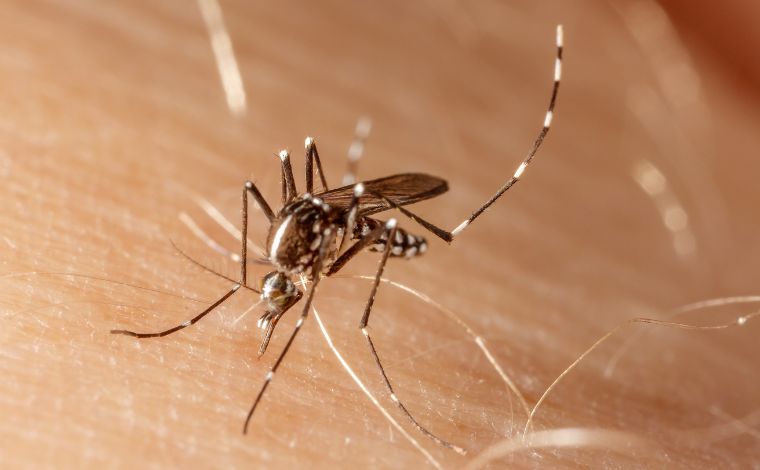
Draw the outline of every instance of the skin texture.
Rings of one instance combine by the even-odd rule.
[[[345,373],[310,316],[266,394],[246,437],[240,433],[246,412],[300,313],[298,306],[281,321],[265,356],[257,361],[259,308],[236,321],[258,296],[242,291],[197,325],[166,338],[142,340],[108,334],[113,327],[153,332],[185,322],[233,286],[199,269],[176,252],[171,241],[194,258],[235,279],[238,265],[207,247],[177,218],[183,213],[224,247],[236,252],[239,245],[197,203],[204,199],[238,226],[242,181],[253,178],[273,207],[279,208],[279,148],[290,147],[299,186],[303,189],[302,142],[306,134],[316,137],[330,184],[339,184],[356,119],[367,114],[375,124],[359,172],[361,179],[419,170],[448,179],[451,191],[414,209],[446,228],[453,228],[513,173],[540,127],[551,86],[555,24],[565,24],[565,70],[552,132],[522,181],[449,247],[431,237],[427,255],[414,261],[391,260],[384,276],[423,293],[463,318],[482,339],[532,407],[552,381],[597,339],[632,317],[663,317],[673,309],[699,300],[756,294],[760,252],[757,231],[758,120],[753,87],[727,87],[743,69],[699,48],[706,40],[682,22],[670,4],[678,31],[654,2],[444,3],[425,2],[221,2],[246,92],[246,112],[236,115],[227,105],[203,19],[195,2],[13,2],[0,17],[0,196],[4,204],[0,216],[0,461],[11,467],[321,467],[409,468],[434,465],[392,426]],[[519,438],[527,415],[467,332],[432,305],[382,284],[369,327],[398,395],[428,429],[468,450],[466,458],[436,446],[413,428],[392,404],[357,326],[371,285],[366,280],[324,279],[314,302],[338,349],[387,411],[445,468],[462,467],[491,446],[515,437],[517,450],[490,463],[495,467],[699,468],[744,467],[758,460],[758,321],[711,332],[636,325],[624,328],[572,370],[536,412],[533,432],[578,428],[566,441],[575,447],[557,447],[559,434],[543,434],[547,447],[533,449]],[[726,325],[760,307],[736,303],[692,312],[674,319],[692,325]],[[366,254],[346,268],[346,274],[373,275],[378,254]],[[253,208],[249,238],[260,246],[266,238],[266,218]],[[608,376],[603,371],[628,338],[633,340]],[[253,281],[267,272],[267,266],[251,265],[248,276]],[[423,235],[417,225],[396,214],[402,227]]]

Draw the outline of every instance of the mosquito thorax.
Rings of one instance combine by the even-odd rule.
[[[268,304],[269,308],[275,311],[280,311],[287,306],[291,304],[293,299],[299,294],[294,284],[287,274],[277,271],[273,271],[264,276],[260,282],[261,298]]]
[[[336,221],[332,220],[330,208],[318,198],[306,194],[300,198],[288,204],[282,209],[273,222],[270,229],[267,243],[270,261],[278,270],[287,274],[309,273],[315,261],[326,230],[334,226]]]

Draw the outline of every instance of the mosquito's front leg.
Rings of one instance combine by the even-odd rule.
[[[255,399],[249,411],[244,424],[243,433],[246,434],[251,419],[261,399],[273,377],[289,350],[308,315],[317,286],[321,278],[321,274],[323,263],[329,248],[334,242],[334,233],[331,228],[327,228],[322,234],[322,239],[316,259],[312,269],[311,284],[307,292],[304,306],[301,314],[296,323],[295,327],[284,348],[275,362],[265,377],[265,381]]]

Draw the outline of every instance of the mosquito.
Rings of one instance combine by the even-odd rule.
[[[276,214],[253,182],[246,180],[242,193],[242,226],[240,266],[240,277],[230,290],[206,309],[188,321],[160,332],[142,333],[118,329],[110,332],[140,338],[164,337],[196,323],[236,293],[241,287],[259,293],[266,308],[257,325],[264,331],[258,355],[264,354],[277,324],[284,314],[303,299],[304,294],[296,285],[295,278],[309,279],[301,313],[286,344],[268,373],[247,415],[243,428],[246,435],[252,417],[265,392],[309,314],[314,296],[321,279],[338,273],[354,256],[364,251],[380,252],[381,256],[359,326],[379,370],[390,398],[417,429],[441,446],[463,453],[462,449],[440,438],[420,424],[398,397],[384,369],[367,327],[382,274],[389,258],[415,258],[427,251],[427,240],[400,227],[395,218],[382,221],[370,216],[395,209],[449,244],[499,198],[518,182],[540,147],[550,129],[561,77],[563,42],[563,30],[560,24],[556,30],[556,57],[551,95],[543,125],[527,155],[510,178],[483,204],[453,230],[447,231],[411,212],[405,206],[436,197],[448,191],[448,184],[444,179],[420,173],[405,173],[329,189],[314,138],[305,138],[305,193],[299,194],[296,188],[289,152],[284,150],[279,153],[281,164],[281,208]],[[248,201],[249,195],[255,200],[270,224],[267,240],[267,262],[275,268],[263,277],[255,288],[247,283],[247,257]],[[314,165],[322,187],[322,191],[314,192]],[[354,175],[350,173],[343,181],[354,181]],[[356,169],[355,161],[349,165],[349,173]]]

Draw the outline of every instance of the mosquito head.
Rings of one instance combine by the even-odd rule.
[[[277,311],[281,311],[291,304],[298,296],[298,291],[290,278],[284,273],[277,271],[273,271],[262,278],[260,283],[261,297],[268,305],[270,309]]]

